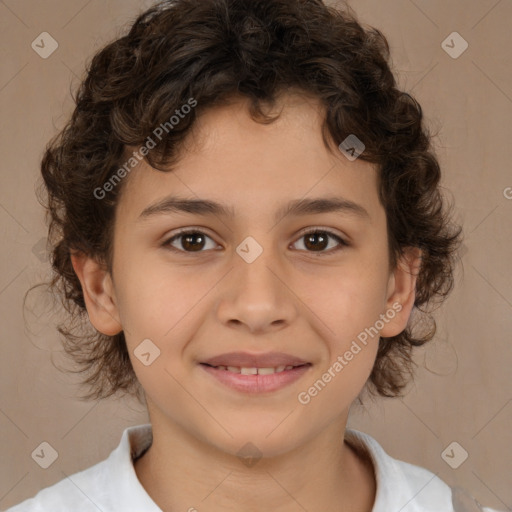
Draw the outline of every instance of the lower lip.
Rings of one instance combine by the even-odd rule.
[[[311,366],[310,364],[296,367],[276,373],[265,375],[245,375],[224,370],[203,364],[199,364],[203,369],[222,383],[235,390],[247,393],[262,393],[276,391],[296,381],[308,371]]]

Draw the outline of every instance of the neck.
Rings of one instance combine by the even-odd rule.
[[[273,510],[277,512],[295,512],[301,509],[313,512],[328,510],[341,510],[353,512],[371,512],[375,499],[376,487],[373,466],[343,440],[346,422],[331,424],[326,430],[312,440],[287,453],[277,456],[243,461],[240,457],[226,453],[207,443],[197,439],[179,426],[157,423],[153,425],[153,443],[144,455],[135,462],[134,466],[138,479],[156,504],[165,512],[181,510],[218,512]]]

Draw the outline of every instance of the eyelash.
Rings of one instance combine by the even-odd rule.
[[[298,240],[312,234],[324,234],[334,239],[339,243],[338,247],[327,251],[323,250],[318,252],[310,251],[305,251],[317,256],[329,255],[337,252],[344,247],[348,247],[350,245],[338,235],[329,230],[317,227],[319,228],[313,228],[308,231],[303,232],[299,234]],[[174,252],[193,255],[194,254],[207,252],[203,250],[199,251],[187,251],[173,247],[171,244],[176,240],[185,235],[196,234],[202,235],[213,240],[211,237],[199,229],[186,228],[173,235],[173,236],[165,241],[162,246]]]

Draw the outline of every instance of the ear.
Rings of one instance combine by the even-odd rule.
[[[385,337],[391,337],[400,334],[406,327],[415,302],[416,294],[416,283],[418,274],[421,267],[422,253],[421,249],[414,247],[407,247],[404,251],[389,279],[387,294],[387,315],[388,321],[380,332],[380,336]],[[390,311],[397,313],[392,318]]]
[[[106,335],[112,336],[122,331],[122,327],[120,322],[112,278],[110,274],[105,267],[92,258],[81,252],[76,252],[71,254],[71,261],[75,272],[80,281],[89,318],[93,326],[100,332]]]

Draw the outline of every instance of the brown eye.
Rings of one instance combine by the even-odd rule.
[[[304,236],[305,242],[305,246],[309,249],[315,250],[317,249],[324,250],[328,245],[329,240],[329,236],[324,233],[320,232],[315,232]]]
[[[302,234],[299,240],[304,240],[304,247],[307,252],[316,252],[321,254],[335,252],[341,248],[340,246],[348,246],[348,244],[339,236],[329,231],[316,229],[316,230],[307,232]],[[330,239],[334,240],[339,244],[330,250],[325,250],[328,248]]]
[[[169,247],[173,250],[184,252],[203,252],[207,240],[212,240],[209,236],[202,232],[198,231],[184,231],[176,235],[164,242],[163,246]],[[216,245],[214,242],[213,249]]]

